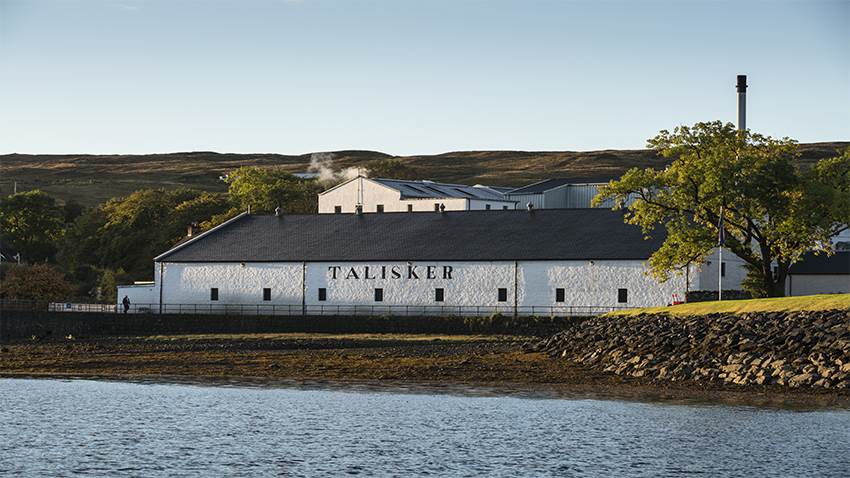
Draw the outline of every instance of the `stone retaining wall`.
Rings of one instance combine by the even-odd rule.
[[[589,368],[631,377],[640,377],[656,381],[690,381],[745,385],[778,385],[792,388],[805,387],[850,391],[850,311],[827,311],[823,312],[765,313],[734,315],[717,314],[697,317],[676,317],[664,315],[644,315],[632,317],[596,317],[575,325],[547,339],[528,345],[531,351],[543,351]]]
[[[533,336],[547,336],[584,319],[577,317],[512,317],[508,316],[474,317],[431,316],[427,317],[345,316],[247,316],[172,314],[123,314],[88,312],[63,312],[0,310],[0,343],[27,340],[45,340],[61,339],[69,335],[76,337],[169,335],[190,334],[289,333],[339,333],[494,334]]]

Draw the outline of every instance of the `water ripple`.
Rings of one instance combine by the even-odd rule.
[[[0,475],[17,476],[410,476],[669,476],[701,474],[711,476],[850,476],[850,412],[842,410],[800,412],[723,406],[700,406],[596,400],[549,400],[495,397],[222,387],[81,381],[0,379]]]

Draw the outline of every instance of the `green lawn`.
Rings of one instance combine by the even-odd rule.
[[[759,299],[698,302],[662,307],[642,308],[613,312],[607,315],[633,315],[645,313],[664,313],[676,315],[701,315],[715,313],[779,312],[830,310],[839,309],[850,310],[850,294],[826,294],[820,295]]]

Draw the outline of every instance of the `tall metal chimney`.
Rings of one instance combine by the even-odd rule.
[[[742,131],[746,130],[746,91],[747,87],[746,80],[747,79],[746,75],[737,75],[737,89],[738,111],[738,130]]]

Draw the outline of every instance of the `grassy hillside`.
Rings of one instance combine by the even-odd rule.
[[[715,313],[733,313],[731,314],[762,312],[785,312],[831,310],[850,310],[850,294],[826,294],[820,295],[744,300],[735,300],[696,302],[667,307],[640,308],[615,312],[608,315],[636,315],[644,313],[665,313],[679,316],[698,315],[703,315]]]
[[[212,152],[185,152],[181,153],[138,155],[34,155],[14,154],[0,155],[0,194],[10,194],[15,180],[19,191],[37,188],[44,190],[64,200],[73,199],[83,204],[93,205],[112,197],[124,195],[141,188],[186,186],[210,190],[225,190],[225,185],[217,178],[222,174],[237,167],[246,165],[279,166],[291,172],[306,172],[312,155],[252,154],[224,154]],[[334,151],[333,167],[338,169],[357,166],[375,159],[396,158],[420,171],[423,179],[475,184],[479,183],[504,186],[521,186],[537,180],[552,177],[573,177],[578,179],[605,176],[617,176],[632,167],[664,167],[668,162],[648,150],[605,150],[585,152],[472,151],[397,157],[374,151]],[[850,142],[801,144],[802,163],[809,164],[819,159],[834,155],[837,149],[847,147]]]

